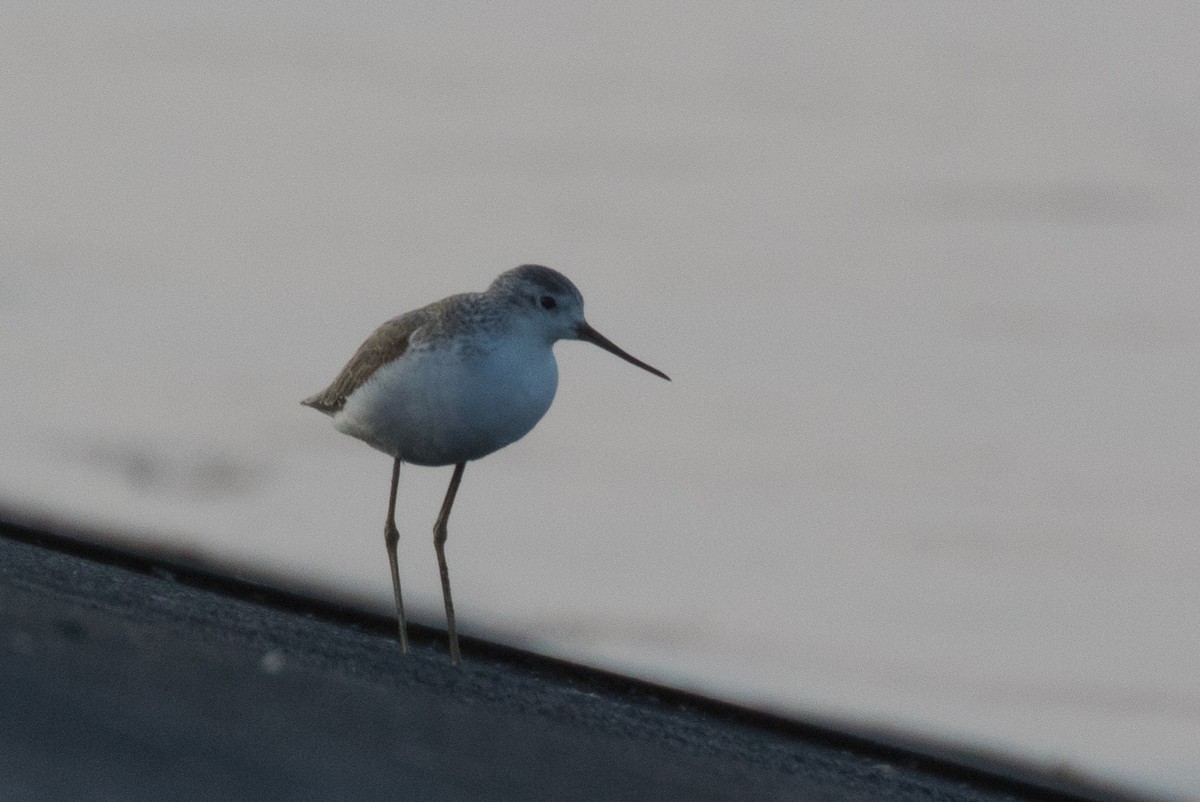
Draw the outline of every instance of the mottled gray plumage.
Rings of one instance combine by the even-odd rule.
[[[503,307],[536,302],[536,298],[525,298],[521,293],[532,285],[547,292],[572,294],[580,298],[578,290],[565,276],[549,268],[538,265],[523,265],[505,272],[495,279],[486,294],[504,299],[504,306],[482,300],[485,293],[464,293],[445,298],[387,321],[376,329],[362,344],[331,384],[323,391],[300,402],[331,416],[342,409],[351,393],[365,382],[382,366],[400,357],[410,348],[451,336],[457,331],[469,330],[472,324],[484,324],[496,330],[501,319]]]
[[[427,320],[430,314],[427,307],[394,318],[379,326],[359,348],[334,380],[325,390],[302,401],[301,404],[331,415],[342,409],[348,396],[374,373],[381,366],[403,355],[408,348],[411,335]]]

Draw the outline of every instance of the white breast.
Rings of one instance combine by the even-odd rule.
[[[334,427],[404,461],[424,465],[445,465],[477,459],[510,444],[529,432],[549,409],[557,388],[557,365],[550,345],[534,339],[506,337],[484,349],[474,342],[468,347],[417,347],[405,353],[400,359],[383,367],[350,395],[344,408],[334,418]]]

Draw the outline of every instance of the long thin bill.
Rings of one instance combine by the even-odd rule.
[[[577,327],[576,331],[579,339],[592,343],[636,366],[669,381],[671,380],[666,374],[634,357],[617,346],[585,322],[581,322]]]

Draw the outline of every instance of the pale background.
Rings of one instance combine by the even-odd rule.
[[[675,379],[668,385],[586,344],[560,343],[560,395],[543,424],[521,442],[468,468],[451,527],[449,554],[463,631],[768,709],[913,733],[1174,797],[1200,799],[1200,269],[1200,6],[1177,4],[921,3],[853,5],[827,4],[425,4],[95,4],[5,3],[0,15],[0,507],[74,521],[385,612],[391,605],[382,534],[390,463],[297,402],[325,385],[377,322],[452,292],[483,288],[499,271],[529,260],[560,268],[582,288],[597,329]],[[402,571],[416,619],[442,623],[430,529],[450,470],[410,469],[401,478]]]

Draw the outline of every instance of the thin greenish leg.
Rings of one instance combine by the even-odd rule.
[[[398,567],[397,548],[399,535],[395,522],[395,509],[401,460],[398,456],[394,462],[391,483],[387,521],[385,527],[385,541],[387,549],[394,592],[398,623],[398,632],[401,649],[403,653],[408,653],[408,648],[405,618]]]
[[[444,548],[447,537],[447,523],[465,467],[465,461],[456,464],[441,510],[434,528],[434,543],[438,560],[444,599],[452,664],[456,666],[460,665],[460,654],[447,565]]]

